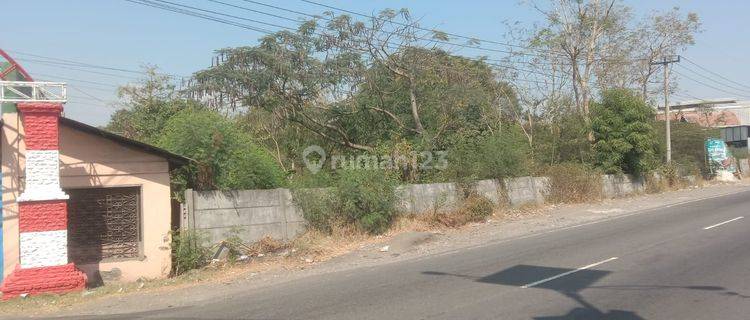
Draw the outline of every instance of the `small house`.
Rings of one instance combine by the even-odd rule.
[[[68,259],[86,273],[89,283],[103,280],[120,281],[133,281],[139,278],[160,278],[168,276],[171,268],[170,230],[179,222],[179,205],[172,200],[170,186],[170,170],[187,163],[188,159],[144,143],[132,140],[71,119],[59,117],[59,142],[60,186],[69,197],[67,201],[68,211]],[[0,134],[0,154],[2,166],[2,214],[0,272],[4,279],[20,264],[18,195],[23,192],[25,159],[24,125],[20,114],[11,108],[4,108],[2,115],[2,130]]]

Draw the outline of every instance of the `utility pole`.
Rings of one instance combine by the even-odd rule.
[[[662,65],[664,74],[664,86],[663,90],[664,98],[666,129],[666,160],[667,164],[671,163],[672,156],[671,143],[671,118],[669,102],[669,94],[668,90],[669,86],[669,64],[674,63],[680,62],[680,55],[674,56],[668,56],[662,57],[661,61],[652,61],[650,65]]]

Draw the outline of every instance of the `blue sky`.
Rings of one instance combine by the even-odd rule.
[[[71,85],[69,102],[66,106],[66,116],[95,125],[105,124],[115,109],[110,103],[116,100],[115,87],[137,78],[137,74],[115,71],[97,70],[98,74],[58,65],[53,66],[33,61],[40,59],[24,54],[33,54],[120,68],[138,70],[142,64],[154,64],[167,73],[186,76],[210,65],[213,51],[220,48],[255,44],[261,33],[147,7],[120,0],[9,0],[1,6],[4,14],[0,47],[9,52],[37,79],[66,81]],[[750,98],[750,58],[750,26],[747,22],[750,1],[719,1],[660,0],[656,1],[624,1],[639,14],[676,7],[698,13],[703,23],[703,32],[698,34],[695,45],[683,53],[691,60],[727,78],[748,86],[744,98]],[[506,31],[503,21],[540,22],[541,18],[535,11],[517,1],[401,1],[395,0],[363,1],[318,0],[318,2],[370,14],[384,8],[409,8],[414,16],[421,19],[423,25],[454,33],[501,41]],[[689,95],[702,98],[728,97],[734,95],[682,78],[679,86]],[[326,9],[296,0],[278,1],[258,0],[303,12],[320,13]],[[271,17],[230,9],[223,12],[274,23],[293,25]],[[215,3],[192,0],[171,0],[177,2],[216,10],[227,8]],[[294,14],[277,11],[236,0],[223,1],[295,18]],[[726,89],[718,83],[703,79],[704,83]]]

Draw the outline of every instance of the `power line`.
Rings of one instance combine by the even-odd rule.
[[[106,101],[105,100],[87,92],[87,91],[81,89],[76,86],[70,85],[69,83],[68,87],[85,95],[91,98],[100,102],[106,103]]]
[[[227,14],[211,10],[208,10],[186,5],[179,4],[163,0],[156,0],[152,1],[146,0],[124,0],[126,1],[175,12],[223,23],[232,21],[220,18],[213,19],[213,17],[203,14],[193,14],[196,12],[178,8],[181,7],[209,13],[252,22],[268,24],[269,25],[286,29],[297,30],[290,27],[267,23],[234,15]],[[541,72],[518,68],[513,66],[491,63],[484,61],[486,64],[498,67],[548,76],[553,76]],[[170,5],[156,4],[154,1],[166,3]],[[238,26],[238,24],[232,22],[227,24]],[[273,31],[267,30],[263,30],[269,34]],[[466,58],[472,60],[478,60],[476,59]],[[212,1],[216,3],[221,1]],[[395,47],[389,46],[390,49]],[[451,43],[447,44],[456,45]]]
[[[187,5],[174,3],[166,0],[152,0],[158,2],[167,3],[171,5],[214,14],[218,15],[251,22],[263,24],[280,28],[291,30],[296,30],[295,28],[256,20],[219,12],[211,10],[203,9]],[[415,36],[415,39],[450,45],[458,46],[466,48],[476,49],[494,52],[513,54],[515,52],[504,50],[485,48],[453,43],[439,40],[426,38]],[[234,7],[241,7],[239,6],[231,5]],[[260,11],[254,10],[252,12],[258,12]],[[147,0],[139,0],[143,2]],[[324,18],[323,19],[329,20],[331,19]],[[366,28],[370,30],[374,29]],[[521,52],[516,54],[522,54]]]
[[[63,63],[67,65],[71,65],[85,67],[100,69],[130,73],[137,74],[143,74],[143,71],[139,71],[120,68],[98,65],[91,64],[82,62],[64,59],[54,57],[44,56],[36,54],[28,53],[17,51],[9,50],[9,52],[20,55],[25,56],[29,56],[44,59],[58,61],[58,63]]]
[[[113,87],[109,89],[100,87],[90,86],[78,84],[76,82],[75,86],[77,87],[100,91],[100,92],[104,92],[112,94],[112,93],[116,93],[117,89]],[[38,78],[39,81],[56,82],[60,81],[56,77],[55,79],[47,78]],[[67,85],[71,86],[73,85],[69,84]]]
[[[679,96],[687,97],[691,99],[703,100],[705,99],[699,98],[697,97],[692,95],[685,91],[681,91],[683,92],[672,93]]]
[[[246,7],[215,0],[207,0],[209,1],[234,8],[244,10],[251,12],[270,16],[289,21],[300,23],[305,22],[305,20],[291,18]],[[297,14],[307,16],[316,19],[322,19],[330,21],[333,19],[323,16],[309,13],[295,10],[251,0],[240,0],[242,1],[259,5],[279,10]],[[534,65],[543,64],[550,64],[546,62],[512,61],[514,62]],[[490,61],[505,62],[504,60],[487,58],[483,60]],[[428,41],[432,41],[435,39],[431,39],[419,38]],[[468,46],[469,48],[482,49],[478,47]],[[367,27],[365,29],[376,31],[374,29]],[[473,60],[478,60],[481,58],[474,57]],[[381,31],[379,32],[388,33],[385,31]],[[491,42],[490,40],[485,42]],[[515,54],[521,54],[516,52]],[[394,47],[388,46],[390,48]]]
[[[76,68],[77,65],[59,62],[50,61],[44,60],[33,59],[23,58],[16,58],[16,60],[21,61],[36,63],[47,66],[58,68],[62,68],[68,70],[72,70],[89,73],[101,75],[118,78],[127,79],[133,81],[139,80],[140,79],[122,75],[85,69]]]
[[[91,68],[105,70],[116,71],[141,75],[148,74],[148,72],[141,70],[136,70],[110,66],[93,64],[74,60],[47,56],[36,54],[30,53],[11,50],[7,50],[9,52],[23,56],[28,56],[43,59],[51,60],[70,65]],[[186,76],[161,72],[155,72],[156,74],[161,75],[167,76],[175,78],[185,78]]]
[[[273,17],[297,23],[304,22],[304,20],[296,19],[274,14],[254,9],[237,5],[232,4],[221,1],[213,0],[208,0],[208,1],[239,9],[256,13]],[[255,3],[260,5],[267,6],[281,10],[287,11],[303,15],[310,16],[314,18],[322,18],[321,16],[317,16],[305,13],[283,8],[261,3],[257,3],[253,1],[245,1],[248,2]]]
[[[95,109],[101,109],[102,106],[108,109],[116,111],[116,110],[122,109],[112,104],[102,104],[89,99],[85,99],[84,97],[75,97],[75,100],[69,100],[65,106],[65,110],[68,111],[72,109],[76,109],[81,106],[85,106],[92,107]],[[64,111],[65,116],[68,117],[68,113]],[[108,110],[104,112],[111,112]],[[91,109],[90,107],[86,109]]]
[[[147,6],[173,12],[192,16],[213,21],[220,23],[229,25],[266,34],[272,34],[275,32],[264,29],[244,24],[229,20],[218,18],[203,14],[193,12],[156,3],[153,3],[147,0],[123,0],[132,3]]]
[[[295,28],[280,25],[242,17],[234,15],[219,12],[176,3],[164,0],[152,0],[155,1],[165,3],[175,6],[191,9],[223,16],[276,27],[285,29],[296,30]],[[496,49],[449,42],[436,39],[415,36],[414,38],[420,40],[471,49],[481,50],[500,53],[534,56],[539,56],[539,54],[531,54],[520,52],[515,52],[506,50]],[[212,2],[235,8],[272,16],[289,21],[302,22],[298,20],[269,13],[241,6],[226,3],[221,1],[208,0]],[[244,1],[277,9],[287,11],[312,17],[325,19],[329,21],[333,19],[320,16],[271,5],[260,2],[248,0],[242,0]],[[392,21],[392,22],[400,25],[413,27],[419,30],[425,30],[431,32],[436,31],[413,25]],[[371,28],[365,28],[374,31],[378,31]],[[142,1],[149,1],[147,0],[139,0]]]
[[[703,74],[685,66],[679,66],[682,68],[704,79],[708,80],[717,84],[718,85],[729,88],[733,90],[737,90],[737,92],[742,92],[747,93],[749,92],[745,89],[732,86],[725,83],[706,76]]]
[[[165,10],[188,15],[213,21],[269,34],[273,33],[273,31],[259,28],[229,20],[178,8],[181,7],[240,20],[263,24],[285,29],[296,30],[290,27],[261,21],[219,12],[176,3],[163,0],[126,0],[126,1]],[[209,1],[227,6],[252,12],[272,16],[281,19],[298,23],[303,21],[266,12],[215,0],[209,0]],[[324,17],[251,0],[241,0],[247,2],[315,18],[332,19]],[[514,54],[522,54],[522,53],[464,45],[431,39],[418,38],[422,40],[474,49],[485,50]],[[552,76],[552,75],[536,71],[484,61],[484,63],[497,67],[536,74],[547,76]],[[381,19],[375,17],[348,10],[325,5],[315,2],[302,0],[309,3],[373,19]],[[483,40],[450,33],[445,33],[454,36],[474,40]],[[506,45],[510,44],[493,41],[484,40],[485,42]],[[433,32],[434,30],[413,26],[418,29]],[[406,24],[395,21],[390,21],[394,23],[406,26],[411,26]],[[521,62],[533,65],[539,63],[525,62]],[[167,3],[171,5],[160,4],[155,2]],[[529,49],[528,47],[517,46],[522,48]],[[484,60],[494,60],[492,59],[481,59]]]
[[[80,101],[86,101],[95,103],[92,105],[96,106],[113,107],[109,104],[113,102],[102,101],[85,96],[80,96],[68,94],[68,96],[67,94],[68,99],[67,103],[80,103]]]
[[[489,43],[511,47],[515,47],[530,50],[538,51],[546,53],[552,53],[560,55],[564,55],[564,53],[551,50],[541,49],[524,46],[508,43],[466,36],[454,33],[440,31],[446,34],[446,35],[471,41],[476,41]],[[309,0],[301,0],[302,1],[314,5],[346,13],[370,19],[382,20],[381,18],[354,11],[332,6]],[[415,26],[416,29],[429,32],[435,32],[436,30]],[[248,0],[241,0],[248,2],[265,5],[256,1]],[[393,23],[403,26],[407,26],[407,24],[393,21]]]
[[[292,30],[296,30],[296,28],[281,25],[262,21],[238,16],[224,13],[206,9],[199,8],[188,5],[176,3],[164,0],[151,0],[157,2],[166,3],[173,6],[181,7],[208,13],[223,16],[246,21],[265,25],[285,29]]]
[[[715,72],[709,69],[705,68],[694,62],[686,57],[683,57],[687,62],[699,68],[720,78],[745,88],[750,89],[750,86],[734,81]]]
[[[135,0],[140,4],[147,5],[161,9],[195,16],[201,18],[215,18],[204,14],[198,14],[193,11],[182,9],[179,7],[218,15],[235,19],[251,22],[263,24],[292,31],[296,31],[296,28],[275,24],[224,13],[195,7],[163,0]],[[216,18],[218,20],[210,19],[209,20],[225,23],[223,22],[229,22],[236,26],[233,21],[220,18]],[[254,12],[260,12],[260,11],[238,6],[232,6],[235,7],[253,11]],[[264,28],[262,32],[269,34],[273,34],[274,30],[265,30]],[[396,49],[401,48],[392,46],[387,42],[386,46],[391,49]],[[290,18],[282,17],[300,23],[304,21],[295,20]],[[170,5],[158,4],[154,2],[160,2],[169,4]],[[325,36],[325,34],[314,33],[321,36]],[[124,1],[135,2],[131,0],[126,0]],[[224,4],[223,2],[217,2]],[[146,4],[150,3],[154,5]]]
[[[450,36],[466,39],[470,41],[475,41],[491,43],[511,47],[516,47],[528,50],[537,51],[543,53],[550,53],[555,54],[561,57],[568,57],[567,53],[548,49],[542,49],[519,45],[472,37],[462,35],[438,30],[433,30],[417,26],[413,26],[414,28],[429,32],[434,32],[438,31]],[[321,3],[309,0],[299,0],[314,5],[367,18],[382,21],[386,21],[384,19],[374,16]],[[449,44],[476,49],[493,51],[513,54],[533,56],[542,56],[539,54],[531,54],[520,52],[516,52],[500,50],[495,50],[479,47],[480,46],[475,47],[467,45],[448,43]],[[396,21],[388,21],[388,22],[403,26],[410,26],[407,24]],[[633,58],[631,62],[640,61],[647,61],[647,58]],[[596,58],[595,61],[607,61],[611,59],[600,58]],[[241,0],[243,1],[262,4],[256,1],[250,0]],[[442,41],[435,41],[439,43],[446,43]]]
[[[693,78],[685,75],[681,73],[676,70],[673,70],[675,74],[677,74],[681,76],[682,77],[712,89],[720,91],[734,95],[740,97],[747,97],[747,95],[743,94],[739,94],[735,92],[728,91],[714,86]]]
[[[431,41],[448,45],[452,45],[472,49],[499,52],[510,54],[523,55],[537,57],[542,57],[538,54],[529,54],[521,52],[517,52],[493,49],[484,48],[480,46],[473,46],[469,45],[452,43],[428,38],[418,37],[416,38],[425,41]],[[332,22],[332,18],[291,9],[252,0],[240,0],[242,1],[279,10],[306,16],[316,19],[323,19]],[[301,23],[305,20],[295,19],[246,7],[215,0],[209,0],[209,1],[238,9],[249,11],[255,13],[262,14],[286,20]],[[509,44],[495,41],[485,40],[449,33],[446,34],[467,39],[484,41],[485,42],[536,50],[548,53],[554,53],[559,55],[562,59],[565,56],[551,50],[544,50]],[[484,58],[480,60],[500,62],[521,63],[531,65],[551,65],[552,63],[544,61],[528,62],[530,61],[506,61],[498,59]],[[373,19],[383,19],[347,10],[315,3],[331,9],[336,9],[346,13],[350,13],[355,15]],[[437,30],[431,30],[414,25],[413,27],[420,30],[434,32]],[[393,23],[404,26],[413,26],[411,25],[395,21],[389,21]],[[386,31],[378,31],[392,35],[394,34]],[[365,29],[376,31],[373,28],[365,27]],[[634,59],[631,61],[639,61],[645,59]],[[606,59],[599,58],[598,61],[605,61]],[[562,65],[571,65],[563,61]],[[475,61],[481,58],[473,57]],[[512,68],[505,65],[502,67]]]
[[[502,45],[510,47],[517,47],[529,50],[538,51],[545,53],[552,53],[563,56],[560,53],[549,50],[539,49],[495,41],[478,39],[478,38],[464,36],[453,33],[430,29],[397,21],[387,20],[369,15],[364,14],[311,1],[303,1],[312,4],[366,18],[387,22],[406,27],[410,27],[415,29],[432,33],[441,32],[449,36],[466,39],[470,41],[475,41],[484,42]],[[539,53],[536,54],[483,47],[478,45],[477,46],[457,43],[430,38],[418,37],[414,38],[425,41],[471,49],[507,54],[540,57]],[[322,16],[315,15],[294,10],[288,9],[251,0],[241,0],[243,1],[295,13],[323,19],[331,21],[333,19]],[[377,31],[370,28],[366,28],[370,30]]]
[[[679,93],[672,93],[671,95],[681,99],[694,99],[690,97],[688,97]]]
[[[64,80],[73,81],[90,84],[104,86],[116,89],[116,88],[120,87],[118,85],[108,84],[110,83],[99,82],[79,79],[56,75],[40,73],[34,72],[33,75],[37,76],[48,77],[47,81],[59,81],[60,79]]]

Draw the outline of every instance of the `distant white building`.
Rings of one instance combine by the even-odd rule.
[[[725,99],[699,100],[684,101],[670,106],[670,112],[672,121],[696,123],[706,127],[720,128],[721,132],[721,138],[729,144],[735,147],[748,147],[748,134],[750,130],[750,101],[742,101],[735,99],[727,98]],[[657,118],[663,121],[664,117],[664,108],[660,106]]]

